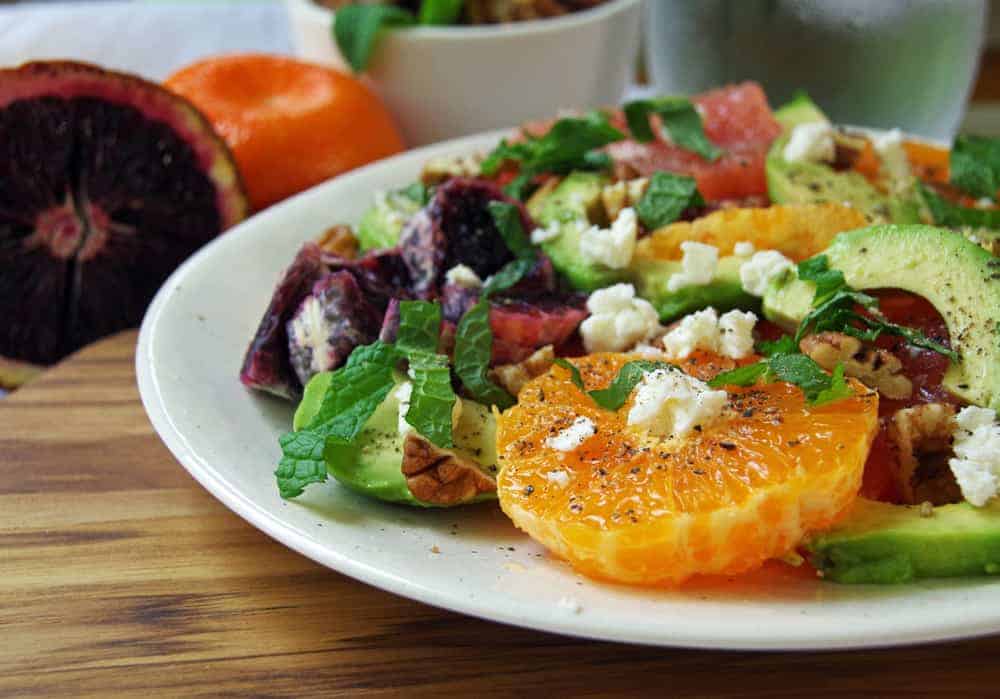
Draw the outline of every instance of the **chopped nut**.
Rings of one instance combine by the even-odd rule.
[[[922,518],[931,518],[934,514],[934,506],[931,502],[927,501],[922,501],[919,507],[919,516]]]
[[[532,379],[548,371],[552,365],[555,357],[552,345],[545,345],[520,363],[495,366],[490,373],[491,378],[502,386],[510,393],[515,396],[519,394],[520,390]]]
[[[608,221],[614,221],[623,208],[636,205],[644,194],[648,186],[648,178],[638,178],[627,181],[621,181],[605,186],[601,192],[601,201]]]
[[[865,348],[858,339],[842,333],[830,332],[824,332],[808,336],[800,342],[800,350],[830,372],[843,361],[845,375],[856,378],[888,398],[897,400],[909,397],[912,392],[912,384],[908,378],[902,374],[902,365],[899,359],[886,350],[870,348]]]
[[[454,505],[470,501],[478,495],[496,491],[496,481],[472,460],[436,446],[418,435],[409,433],[404,440],[402,471],[410,491],[417,499],[427,503],[439,505]]]
[[[329,228],[317,239],[317,243],[324,252],[346,259],[354,259],[358,252],[358,242],[351,227],[345,224],[338,224]]]
[[[426,186],[435,185],[456,177],[476,177],[480,175],[481,169],[482,155],[478,154],[448,157],[442,156],[431,158],[425,162],[421,175],[421,180]]]
[[[933,505],[944,504],[961,500],[961,493],[947,463],[950,454],[955,410],[950,404],[930,403],[898,410],[892,417],[888,427],[887,435],[895,451],[897,458],[896,478],[904,503],[915,504],[927,501]]]

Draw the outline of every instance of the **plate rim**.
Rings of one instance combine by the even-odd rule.
[[[494,622],[573,637],[651,646],[746,651],[806,651],[871,649],[975,638],[1000,632],[1000,607],[994,615],[969,626],[968,622],[924,623],[904,632],[890,631],[861,639],[845,634],[814,639],[755,636],[735,634],[727,638],[714,634],[706,635],[673,626],[664,626],[661,633],[617,631],[578,615],[542,619],[511,611],[512,607],[486,608],[482,601],[471,600],[409,581],[337,550],[330,543],[313,540],[254,502],[220,476],[190,445],[166,407],[153,366],[155,359],[153,347],[159,323],[175,291],[191,271],[212,255],[215,247],[270,218],[281,218],[286,210],[309,205],[305,202],[383,168],[388,171],[399,159],[419,160],[447,153],[473,152],[513,132],[509,128],[476,134],[404,152],[327,181],[251,217],[211,241],[180,265],[160,288],[149,307],[141,325],[136,348],[135,373],[141,401],[154,430],[180,465],[203,487],[230,510],[274,540],[321,565],[382,590],[438,608]]]

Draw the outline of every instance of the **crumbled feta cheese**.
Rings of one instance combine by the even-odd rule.
[[[533,244],[538,245],[561,236],[562,230],[559,221],[552,221],[547,227],[543,228],[539,227],[534,229],[530,235],[530,239]]]
[[[953,444],[955,457],[948,461],[965,500],[979,508],[997,496],[1000,489],[1000,429],[995,410],[969,406],[961,410],[955,418],[956,427]]]
[[[645,343],[639,343],[630,351],[650,359],[659,359],[668,358],[668,355],[661,349],[653,345]]]
[[[713,390],[705,383],[677,369],[661,369],[645,374],[635,390],[635,398],[628,416],[628,424],[644,427],[652,433],[664,437],[672,436],[682,439],[697,426],[704,426],[715,420],[722,412],[727,401],[727,393],[723,390]]]
[[[546,473],[547,480],[562,488],[568,486],[570,478],[567,472],[563,470],[556,470]]]
[[[401,227],[405,225],[408,219],[405,215],[398,210],[398,207],[389,201],[389,197],[397,195],[381,190],[374,193],[374,203],[376,207],[382,210],[382,214],[386,223],[391,227]]]
[[[717,270],[719,251],[717,247],[693,241],[686,241],[680,244],[683,255],[681,263],[682,271],[671,275],[667,283],[668,291],[675,292],[684,287],[698,285],[707,285],[714,279]]]
[[[405,435],[414,430],[412,426],[407,422],[405,418],[410,406],[410,402],[412,394],[413,386],[411,381],[405,381],[397,386],[393,394],[398,402],[398,431],[400,435]]]
[[[734,255],[738,257],[748,258],[752,256],[756,249],[754,243],[747,241],[739,241],[734,246]]]
[[[988,209],[992,208],[997,204],[994,200],[988,197],[983,197],[975,201],[974,207],[982,209]]]
[[[330,351],[325,351],[326,343],[330,335],[332,328],[325,315],[322,303],[314,296],[310,296],[304,301],[302,311],[295,316],[291,324],[292,335],[299,346],[311,348],[311,354],[310,367],[313,372],[323,372],[332,368],[332,357]]]
[[[478,289],[483,286],[483,282],[476,272],[469,267],[463,264],[458,264],[448,270],[445,276],[446,283],[451,284],[467,289]]]
[[[579,614],[582,610],[582,606],[580,602],[571,596],[563,596],[558,601],[558,607],[572,614]]]
[[[876,136],[872,140],[873,147],[881,159],[883,168],[894,187],[902,184],[909,179],[910,172],[909,165],[903,145],[903,137],[900,129],[894,129]]]
[[[775,250],[766,250],[754,253],[751,258],[740,266],[740,277],[743,290],[754,296],[763,297],[771,281],[788,271],[795,268],[795,264],[781,253]]]
[[[791,161],[832,162],[835,158],[834,128],[828,123],[824,122],[812,122],[798,125],[793,128],[782,153],[784,160]]]
[[[718,314],[713,307],[708,308],[689,314],[682,319],[668,332],[664,335],[662,342],[668,355],[674,359],[684,359],[697,349],[715,352],[719,347]]]
[[[547,446],[558,451],[567,452],[574,451],[590,437],[596,433],[595,425],[588,417],[578,416],[572,424],[555,435],[544,440]]]
[[[719,319],[719,350],[722,355],[735,359],[741,359],[752,353],[754,344],[753,332],[757,319],[755,313],[732,310],[722,315]]]
[[[638,225],[635,209],[626,206],[617,216],[609,229],[602,229],[595,225],[581,233],[580,244],[580,251],[584,259],[600,264],[611,269],[624,269],[631,261],[636,245],[638,233]]]
[[[630,284],[617,284],[593,292],[588,299],[587,307],[591,314],[580,326],[580,332],[587,352],[610,351],[623,351],[631,348],[641,341],[653,338],[661,329],[657,312],[648,301],[636,297],[634,287]]]
[[[753,351],[753,331],[757,318],[753,313],[734,310],[719,316],[714,308],[710,307],[685,316],[664,336],[662,341],[667,354],[671,359],[684,359],[697,349],[718,353],[739,360]]]

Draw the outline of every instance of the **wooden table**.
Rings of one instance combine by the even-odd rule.
[[[134,381],[134,333],[125,333],[86,349],[0,403],[0,696],[44,695],[107,696],[112,694],[174,696],[349,694],[478,696],[544,692],[557,696],[655,692],[658,696],[785,697],[838,697],[857,693],[947,697],[1000,695],[1000,638],[888,651],[794,654],[685,651],[589,642],[498,625],[439,610],[371,588],[322,567],[282,547],[224,508],[186,474],[154,434],[141,407]]]

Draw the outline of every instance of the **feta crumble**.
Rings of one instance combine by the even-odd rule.
[[[682,438],[688,434],[697,426],[707,425],[719,417],[727,403],[727,393],[723,390],[713,390],[705,383],[677,369],[661,369],[645,374],[635,390],[635,399],[628,416],[628,425],[640,426],[659,436]]]
[[[553,449],[563,452],[570,452],[575,450],[597,432],[594,424],[588,417],[578,416],[572,424],[555,435],[546,439],[544,444]]]
[[[722,315],[719,319],[718,327],[719,333],[719,351],[722,355],[735,359],[741,359],[752,353],[754,344],[753,330],[757,321],[757,317],[754,313],[732,310]]]
[[[538,227],[531,232],[530,239],[531,243],[538,245],[554,239],[561,235],[562,229],[559,221],[552,221],[546,228]]]
[[[373,199],[376,207],[381,209],[386,223],[391,227],[402,227],[408,222],[408,217],[401,213],[394,204],[390,201],[390,197],[394,199],[398,195],[384,190],[380,190],[375,192]]]
[[[800,124],[794,127],[782,152],[783,157],[786,161],[799,162],[832,162],[835,158],[834,128],[827,122],[809,122],[811,123]]]
[[[981,507],[997,496],[1000,489],[1000,428],[995,410],[969,406],[961,410],[956,416],[953,446],[956,457],[949,460],[949,465],[966,501],[977,507]]]
[[[631,207],[625,207],[617,216],[609,229],[602,229],[595,225],[583,231],[580,240],[580,251],[585,260],[595,262],[611,269],[624,269],[630,262],[635,250],[638,233],[638,224],[635,210]]]
[[[555,470],[547,473],[546,477],[548,481],[553,483],[559,487],[564,488],[568,486],[570,478],[567,472],[563,470]]]
[[[766,250],[754,253],[751,258],[740,266],[740,279],[743,290],[754,296],[763,297],[771,281],[788,271],[796,268],[795,263],[778,251],[774,250]]]
[[[680,246],[683,253],[682,264],[682,271],[671,275],[667,282],[668,291],[675,292],[687,286],[706,285],[712,281],[717,271],[719,252],[718,248],[714,246],[692,241],[684,241]]]
[[[736,257],[748,258],[752,256],[756,250],[755,246],[752,242],[746,241],[740,241],[735,244],[733,252]]]
[[[457,264],[446,272],[445,279],[446,283],[451,284],[467,289],[480,289],[483,285],[483,281],[473,269],[463,264]]]
[[[661,328],[657,312],[648,301],[636,297],[634,287],[630,284],[617,284],[593,292],[588,299],[587,307],[591,314],[579,327],[585,348],[588,352],[611,351],[622,351],[634,347],[637,343],[651,338],[660,332]]]
[[[753,350],[753,331],[757,318],[753,313],[734,310],[719,316],[714,308],[710,307],[686,316],[672,329],[664,335],[662,342],[668,356],[673,359],[684,359],[697,349],[718,353],[734,359],[740,359],[750,354]]]
[[[902,132],[897,128],[875,136],[872,140],[873,148],[880,157],[883,169],[893,187],[903,186],[910,176],[910,168],[904,148]]]

